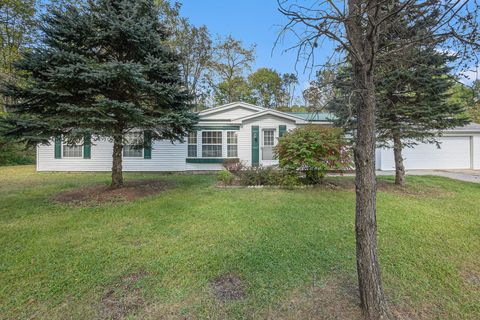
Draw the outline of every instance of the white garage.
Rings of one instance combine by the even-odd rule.
[[[480,169],[480,125],[476,124],[472,124],[465,127],[459,128],[446,132],[444,136],[437,139],[440,143],[440,148],[435,144],[420,144],[412,148],[406,148],[403,153],[405,169]],[[392,149],[377,149],[377,168],[380,170],[394,170],[395,166],[393,151]]]

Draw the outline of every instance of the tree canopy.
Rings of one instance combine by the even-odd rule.
[[[112,185],[122,185],[121,168],[121,151],[124,133],[138,129],[149,130],[152,139],[162,139],[181,140],[196,122],[196,116],[189,111],[189,95],[180,77],[179,58],[166,44],[169,32],[160,19],[159,7],[151,0],[96,0],[83,5],[67,5],[61,8],[52,9],[43,22],[41,44],[24,53],[23,58],[17,63],[17,68],[22,71],[27,85],[22,87],[14,83],[8,85],[5,94],[16,101],[7,107],[13,112],[4,121],[7,134],[30,143],[48,143],[52,137],[61,135],[66,142],[79,142],[86,134],[106,137],[114,141],[114,177]],[[119,154],[115,155],[115,145],[120,149]]]

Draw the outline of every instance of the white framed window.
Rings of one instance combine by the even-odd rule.
[[[125,157],[143,157],[143,133],[138,131],[134,131],[136,132],[128,132],[124,137],[123,155]]]
[[[227,131],[227,157],[238,157],[238,133],[235,131]]]
[[[197,156],[197,132],[195,131],[191,132],[190,132],[187,139],[188,151],[187,157],[196,158]]]
[[[71,145],[67,144],[63,144],[63,157],[68,158],[81,158],[83,155],[83,145],[81,144],[77,144]]]
[[[222,158],[222,131],[202,131],[202,158]]]

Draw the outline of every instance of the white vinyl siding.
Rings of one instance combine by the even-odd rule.
[[[112,161],[113,144],[106,139],[100,139],[91,144],[91,159],[77,158],[70,158],[54,159],[54,145],[53,141],[48,145],[39,145],[37,148],[37,171],[103,171],[107,172],[111,171]],[[173,143],[169,140],[154,140],[152,143],[152,154],[151,159],[145,159],[142,157],[124,157],[122,165],[124,171],[186,171],[187,144],[177,142]]]
[[[227,119],[236,119],[254,114],[256,111],[247,108],[239,107],[238,108],[234,108],[221,112],[212,113],[207,115],[202,116],[202,120],[205,121],[212,120]]]

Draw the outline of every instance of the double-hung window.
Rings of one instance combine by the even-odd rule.
[[[222,131],[202,131],[202,158],[222,158]]]
[[[74,145],[68,144],[63,144],[63,157],[67,158],[68,157],[77,158],[81,158],[82,156],[82,152],[83,146],[80,144],[72,144]]]
[[[123,147],[123,156],[126,157],[142,157],[143,155],[143,136],[142,138],[143,133],[140,131],[137,131],[133,132],[129,132],[125,135],[124,139],[125,143]]]
[[[188,149],[188,157],[195,158],[197,157],[197,132],[195,131],[191,131],[193,132],[190,132],[187,139]]]
[[[236,131],[227,131],[227,157],[238,157],[238,136]]]

